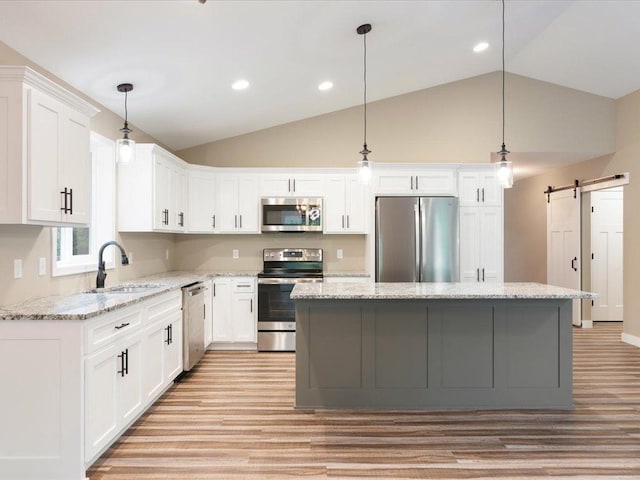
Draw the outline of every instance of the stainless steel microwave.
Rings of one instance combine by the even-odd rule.
[[[322,224],[322,198],[291,198],[280,197],[276,198],[262,198],[262,232],[321,232],[323,227]]]

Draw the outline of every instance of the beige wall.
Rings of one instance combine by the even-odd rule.
[[[361,272],[365,270],[365,235],[326,235],[310,233],[306,234],[274,234],[259,235],[220,235],[216,236],[202,235],[176,235],[176,255],[181,269],[209,269],[234,271],[239,270],[249,270],[260,271],[262,267],[262,248],[284,248],[289,247],[312,248],[324,248],[324,268],[327,272],[354,271]],[[232,249],[239,249],[239,259],[232,259]],[[343,249],[344,259],[337,260],[337,249]]]
[[[470,162],[490,162],[490,152],[499,150],[501,135],[500,75],[496,72],[375,102],[368,107],[368,140],[372,160],[380,162],[436,162],[447,163]],[[514,152],[547,152],[588,153],[581,158],[591,158],[615,151],[615,102],[609,99],[524,77],[509,74],[507,80],[507,121],[506,138],[510,150]],[[191,163],[216,166],[243,167],[316,167],[321,166],[354,167],[362,141],[362,107],[356,107],[179,151],[178,155]]]
[[[36,226],[12,225],[0,225],[0,305],[15,303],[31,298],[36,298],[50,295],[75,293],[95,286],[95,272],[61,277],[51,277],[51,236],[50,229]],[[126,251],[134,251],[134,264],[127,267],[117,265],[115,269],[108,272],[107,284],[164,271],[173,267],[174,251],[173,235],[161,234],[122,234],[115,238],[126,247]],[[27,65],[92,103],[97,104],[69,85],[24,57],[0,41],[0,65]],[[91,120],[91,129],[106,137],[114,139],[119,137],[123,119],[99,104],[101,112]],[[23,259],[23,278],[13,280],[13,265],[14,259]],[[156,140],[133,126],[135,131],[132,136],[136,141],[158,143]],[[40,257],[47,257],[47,275],[38,277],[38,261]],[[170,252],[169,260],[164,260],[167,248]]]
[[[637,291],[640,286],[640,220],[637,209],[640,204],[640,162],[640,134],[640,90],[616,100],[616,145],[615,154],[553,171],[543,175],[517,182],[512,189],[505,192],[505,281],[533,281],[544,282],[546,278],[546,210],[541,192],[549,185],[559,185],[570,183],[574,178],[587,179],[612,174],[630,172],[630,182],[624,189],[624,240],[623,244],[624,266],[624,332],[640,338],[640,296]]]

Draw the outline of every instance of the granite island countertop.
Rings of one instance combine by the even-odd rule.
[[[397,300],[410,299],[562,299],[586,299],[597,298],[597,294],[537,283],[500,283],[494,284],[480,283],[340,283],[300,283],[296,285],[291,294],[291,298],[295,300],[338,299],[393,299]]]
[[[157,295],[171,291],[180,289],[184,286],[192,283],[222,276],[256,276],[258,272],[254,270],[248,271],[171,271],[144,277],[118,284],[110,285],[107,279],[107,288],[90,290],[74,294],[53,296],[29,300],[17,304],[0,307],[0,320],[85,320],[144,300]],[[113,293],[114,287],[127,286],[133,287],[144,285],[151,287],[142,292],[122,293]]]

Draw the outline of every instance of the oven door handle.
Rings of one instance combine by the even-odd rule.
[[[258,284],[267,285],[283,285],[301,283],[322,283],[324,279],[320,278],[258,278]]]

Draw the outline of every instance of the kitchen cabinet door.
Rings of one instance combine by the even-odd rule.
[[[396,169],[392,170],[390,169],[380,172],[374,172],[374,189],[376,193],[403,194],[413,194],[415,179],[412,172],[403,170]]]
[[[143,352],[144,363],[143,386],[144,402],[148,403],[156,398],[163,389],[165,384],[164,357],[165,344],[167,337],[167,326],[165,321],[161,321],[155,323],[144,332]]]
[[[64,197],[61,193],[60,181],[59,169],[62,162],[63,150],[62,142],[64,125],[64,109],[62,104],[50,97],[35,90],[30,90],[27,97],[28,107],[28,163],[29,193],[28,205],[29,221],[61,222],[62,209],[64,205]]]
[[[209,345],[212,341],[212,316],[213,294],[213,284],[212,280],[210,280],[204,283],[207,289],[205,293],[205,300],[204,331],[205,336],[204,341],[204,345],[205,351]]]
[[[218,180],[218,205],[220,206],[218,216],[220,233],[236,233],[238,226],[238,199],[239,177],[230,175],[221,175]]]
[[[414,179],[413,183],[414,187],[413,191],[417,194],[423,195],[442,196],[453,196],[457,194],[455,169],[443,169],[423,168],[417,167],[415,171]]]
[[[170,335],[168,339],[166,330],[165,329],[164,350],[164,369],[165,377],[164,385],[167,386],[183,371],[183,336],[182,332],[183,323],[181,310],[172,314],[167,320],[170,330]]]
[[[121,361],[116,357],[120,352],[115,345],[111,347],[100,351],[86,358],[85,363],[85,460],[90,460],[105,447],[110,444],[118,429],[118,372]]]
[[[233,341],[233,328],[231,304],[231,281],[227,278],[217,278],[213,280],[212,291],[212,338],[213,342],[229,342]]]
[[[480,227],[480,255],[481,281],[490,283],[503,282],[503,212],[501,207],[485,207],[480,209]]]
[[[216,231],[216,178],[213,174],[202,172],[189,172],[188,179],[188,200],[187,229],[189,233],[212,233]]]
[[[257,175],[240,175],[238,182],[238,198],[237,202],[238,208],[238,230],[243,233],[260,233],[259,218],[258,183]]]
[[[347,218],[347,229],[348,233],[367,233],[366,187],[355,174],[347,177],[346,182],[346,188],[345,195]]]
[[[173,231],[183,232],[185,229],[185,222],[186,218],[185,211],[185,204],[186,174],[185,169],[178,165],[173,164],[170,169],[171,181],[170,197],[171,207],[170,226]]]
[[[503,190],[496,176],[494,168],[480,173],[481,196],[482,204],[485,206],[502,206]]]
[[[345,176],[341,175],[327,177],[325,184],[325,193],[323,205],[324,223],[323,231],[328,234],[335,233],[344,233],[346,226],[346,221],[345,217],[347,208],[346,201],[346,181]]]
[[[292,192],[291,177],[290,175],[274,174],[261,174],[259,181],[260,195],[263,197],[277,197],[290,196]]]
[[[171,185],[172,179],[170,163],[158,155],[154,155],[154,168],[153,172],[154,178],[154,184],[153,199],[152,203],[154,211],[154,230],[170,230],[170,219],[172,214],[171,195]]]
[[[300,175],[296,175],[291,178],[292,188],[292,195],[298,197],[322,197],[325,193],[324,186],[325,188],[324,177],[322,174],[302,174]]]
[[[142,391],[142,368],[143,364],[142,349],[142,334],[138,333],[126,339],[119,350],[127,355],[124,361],[125,369],[125,375],[118,374],[118,416],[120,420],[120,427],[124,427],[134,419],[146,404],[144,401]],[[120,363],[118,370],[122,371],[121,359],[118,359]]]
[[[233,339],[237,342],[257,342],[257,320],[256,311],[257,305],[254,293],[234,293],[232,296],[232,304],[231,311],[233,319]]]
[[[497,180],[494,166],[490,166],[480,169],[461,169],[458,179],[459,187],[459,200],[461,206],[471,206],[475,205],[488,206],[498,206],[502,205],[502,189]]]
[[[63,152],[60,169],[60,184],[62,188],[66,187],[71,190],[70,199],[71,212],[63,215],[63,221],[76,224],[88,224],[91,219],[91,167],[90,144],[90,126],[88,117],[65,107],[63,121]]]
[[[460,282],[478,282],[480,278],[480,213],[478,207],[460,207],[460,229],[459,233],[460,255]]]

